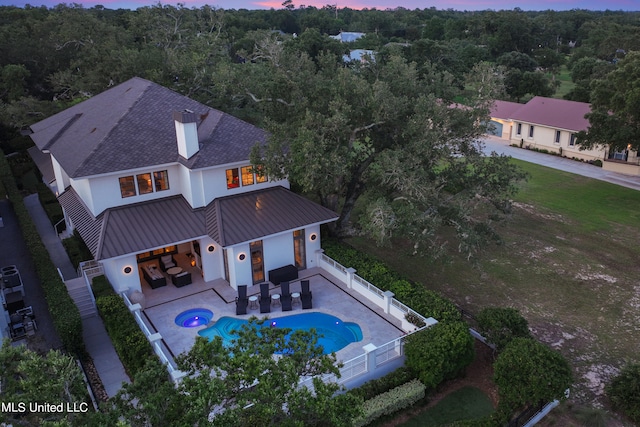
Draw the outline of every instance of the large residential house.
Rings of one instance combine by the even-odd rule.
[[[268,135],[264,130],[141,78],[133,78],[31,126],[31,137],[40,152],[40,163],[52,172],[50,183],[62,206],[68,229],[78,231],[96,260],[102,263],[105,273],[117,292],[141,290],[142,280],[153,282],[154,271],[142,272],[142,265],[150,260],[169,261],[175,255],[187,256],[206,281],[225,278],[234,289],[240,284],[249,285],[266,281],[270,270],[292,265],[299,269],[312,268],[320,245],[320,225],[338,219],[335,213],[290,191],[288,180],[271,180],[250,165],[249,156],[253,146],[267,142]]]
[[[576,135],[579,131],[588,130],[589,122],[584,116],[591,111],[589,103],[542,97],[534,97],[525,104],[503,101],[496,101],[491,113],[491,133],[516,145],[520,145],[526,148],[542,149],[557,153],[569,158],[574,158],[588,161],[599,160],[603,161],[603,168],[609,170],[617,172],[636,175],[640,174],[639,160],[635,151],[613,152],[604,148],[596,148],[585,150],[580,150]]]

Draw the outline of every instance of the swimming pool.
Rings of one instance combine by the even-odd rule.
[[[182,312],[176,316],[175,321],[176,325],[183,327],[189,328],[196,327],[208,324],[213,317],[213,312],[207,309],[201,308],[195,308]]]
[[[322,346],[325,354],[339,351],[351,343],[361,341],[363,337],[361,328],[357,323],[345,322],[334,316],[319,312],[311,312],[269,319],[264,323],[263,327],[272,327],[289,328],[293,330],[308,330],[315,328],[319,337],[318,345]],[[248,324],[247,320],[239,319],[225,316],[216,321],[215,324],[198,332],[199,335],[211,340],[216,336],[221,336],[225,345],[229,345],[237,336],[231,331],[239,330],[242,324]]]

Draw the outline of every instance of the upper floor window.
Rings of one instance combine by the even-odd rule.
[[[122,198],[130,197],[136,195],[136,190],[133,176],[120,177],[119,179],[121,194]]]
[[[553,142],[557,143],[560,143],[561,131],[557,130],[556,129],[555,136],[555,141]]]
[[[169,190],[168,177],[167,170],[150,173],[146,173],[122,177],[119,178],[120,189],[122,198],[151,193],[155,191]]]
[[[264,173],[263,166],[257,166],[256,169],[256,182],[259,183],[263,183],[268,181],[266,173]]]
[[[517,125],[516,131],[516,135],[521,135],[522,133],[522,125],[523,124],[519,123]]]
[[[138,186],[139,194],[147,194],[153,192],[153,189],[151,177],[151,173],[142,174],[136,175],[136,179]]]
[[[226,177],[227,187],[228,189],[235,188],[239,187],[239,175],[237,167],[232,169],[227,169],[226,172]]]
[[[253,169],[251,166],[241,167],[242,184],[243,186],[252,185],[254,184],[254,178]]]
[[[534,127],[535,126],[531,125],[529,127],[529,135],[528,133],[529,138],[533,138],[534,132]]]
[[[245,186],[249,186],[255,183],[262,183],[267,182],[267,175],[260,173],[260,167],[244,166],[246,167],[227,169],[226,172],[227,189],[238,188],[240,185]]]
[[[158,171],[153,173],[154,177],[155,189],[155,191],[160,191],[167,190],[169,189],[168,174],[166,170],[162,171]]]

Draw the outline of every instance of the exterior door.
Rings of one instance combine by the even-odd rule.
[[[263,249],[262,240],[250,243],[251,266],[252,270],[252,276],[253,284],[261,283],[265,281],[264,266],[264,262]]]
[[[293,231],[294,255],[295,265],[299,270],[306,269],[306,262],[305,239],[305,229],[297,230]]]

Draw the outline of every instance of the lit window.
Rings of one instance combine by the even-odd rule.
[[[254,183],[254,178],[253,171],[251,166],[246,166],[248,167],[241,167],[242,185],[244,186],[253,185]]]
[[[555,143],[560,143],[560,140],[561,132],[557,130],[555,133]]]
[[[119,179],[121,194],[122,198],[130,197],[136,195],[136,191],[135,187],[134,178],[133,176],[120,177]]]
[[[529,138],[533,138],[534,132],[534,127],[535,126],[531,125],[529,127]]]
[[[168,190],[169,188],[168,178],[168,174],[166,170],[164,171],[157,171],[153,173],[154,177],[155,189],[155,191],[159,191]]]
[[[226,172],[227,189],[235,188],[239,187],[239,173],[237,168],[233,168],[235,169],[227,169]]]
[[[264,170],[263,166],[259,165],[255,167],[256,175],[256,182],[259,183],[263,183],[268,181],[268,178]]]
[[[136,176],[138,187],[139,194],[146,194],[151,193],[153,192],[153,188],[151,180],[151,174],[149,173],[144,173],[146,174],[141,174]]]

